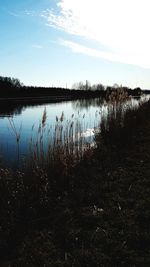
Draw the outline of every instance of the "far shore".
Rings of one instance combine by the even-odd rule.
[[[9,98],[4,97],[0,97],[0,103],[3,102],[9,101],[10,102],[26,102],[31,103],[31,102],[33,103],[38,101],[39,102],[55,102],[66,101],[79,99],[83,98],[87,98],[88,97],[83,97],[67,96],[61,96],[57,95],[59,96],[44,96],[40,97],[42,96],[32,97],[34,96],[30,97],[7,97]]]

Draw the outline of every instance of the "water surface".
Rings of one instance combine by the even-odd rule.
[[[92,99],[71,101],[55,103],[30,105],[12,104],[7,105],[5,104],[1,104],[0,109],[0,153],[1,157],[0,160],[0,164],[8,166],[15,166],[18,159],[18,148],[16,140],[16,136],[20,133],[19,148],[19,153],[21,160],[25,157],[29,150],[29,145],[31,138],[36,138],[40,123],[41,123],[44,111],[46,111],[46,122],[45,129],[49,129],[47,133],[44,138],[48,138],[48,135],[54,136],[55,130],[56,120],[60,120],[63,112],[63,120],[62,125],[65,127],[72,119],[75,123],[78,121],[81,125],[82,136],[86,139],[86,142],[93,142],[94,132],[99,126],[102,114],[107,113],[107,104],[102,99],[96,98],[97,99]],[[132,99],[133,105],[138,105],[138,99]]]
[[[101,99],[91,99],[85,100],[70,101],[58,103],[43,104],[37,105],[30,105],[24,106],[20,105],[12,104],[8,106],[4,105],[1,105],[0,112],[0,147],[1,161],[5,162],[6,166],[12,166],[16,161],[18,156],[17,148],[16,135],[20,134],[19,148],[19,152],[22,159],[26,155],[29,149],[29,144],[31,137],[37,136],[38,129],[41,122],[44,111],[46,110],[46,123],[45,128],[49,129],[49,135],[53,135],[55,130],[56,120],[60,120],[63,112],[63,120],[62,124],[65,126],[69,121],[73,120],[74,122],[78,120],[82,125],[82,131],[88,142],[88,138],[93,135],[94,128],[98,127],[100,120],[102,110],[105,110],[106,107]]]

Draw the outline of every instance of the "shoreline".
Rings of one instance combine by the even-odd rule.
[[[150,212],[149,208],[150,202],[150,170],[149,166],[150,158],[150,101],[141,105],[138,109],[129,111],[124,118],[124,127],[122,128],[118,122],[116,125],[116,120],[111,120],[109,125],[111,129],[108,131],[107,127],[97,137],[97,148],[86,152],[84,158],[76,165],[68,169],[61,160],[47,169],[43,168],[35,168],[34,172],[18,173],[3,169],[0,170],[1,184],[1,194],[4,205],[1,206],[2,221],[1,226],[0,233],[2,237],[1,242],[0,253],[1,259],[0,263],[7,267],[20,266],[38,266],[40,261],[41,266],[64,266],[62,267],[74,266],[78,267],[83,266],[103,266],[108,267],[117,266],[121,267],[130,266],[149,266],[150,260],[150,228],[149,224],[150,218]],[[13,188],[17,188],[16,192]]]
[[[21,102],[22,103],[30,103],[43,102],[52,103],[66,101],[71,101],[83,99],[88,99],[99,98],[103,98],[102,96],[94,95],[90,96],[48,96],[26,97],[15,97],[1,98],[0,96],[0,103],[4,103],[8,102],[15,103]]]

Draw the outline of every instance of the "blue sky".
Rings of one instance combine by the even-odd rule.
[[[129,86],[133,88],[138,86],[149,89],[150,87],[150,56],[149,49],[150,45],[149,28],[150,23],[149,12],[149,0],[65,0],[4,0],[0,0],[0,75],[5,76],[18,77],[25,85],[57,86],[70,87],[74,82],[89,80],[92,84],[100,82],[106,85],[112,85],[116,83]]]

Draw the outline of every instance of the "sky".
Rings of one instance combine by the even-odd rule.
[[[126,86],[133,88],[139,86],[143,89],[150,89],[150,40],[149,29],[150,21],[149,10],[150,4],[149,0],[46,0],[0,0],[0,75],[18,78],[26,85],[71,87],[76,82],[89,80],[92,84],[101,83],[107,86],[115,84]]]

